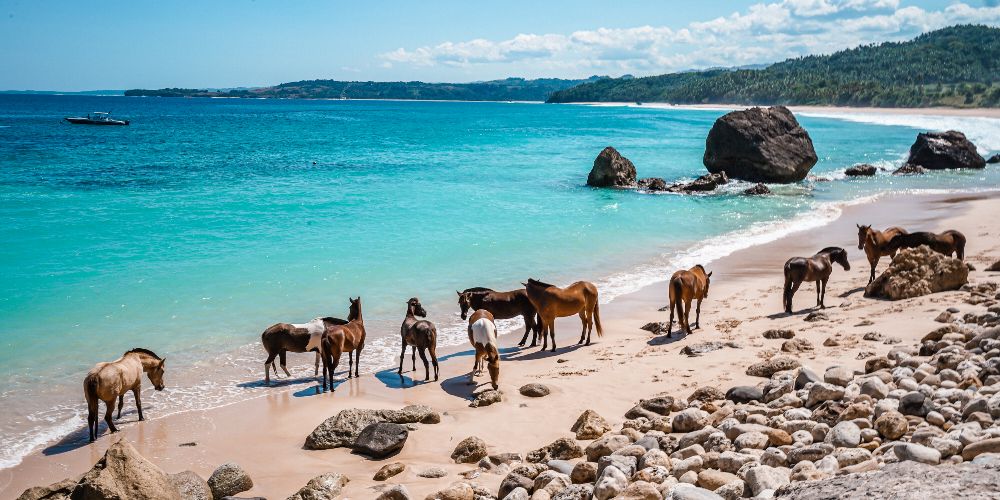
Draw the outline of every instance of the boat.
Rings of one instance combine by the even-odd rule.
[[[84,117],[67,117],[63,119],[72,124],[99,125],[111,125],[126,126],[130,124],[130,120],[120,120],[111,118],[109,112],[93,112]]]

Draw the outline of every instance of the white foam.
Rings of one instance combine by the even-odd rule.
[[[981,153],[1000,151],[1000,119],[996,118],[940,115],[877,113],[860,113],[829,111],[801,111],[797,113],[804,116],[836,119],[862,123],[866,123],[890,126],[903,126],[922,131],[934,131],[957,130],[962,132],[975,144]]]

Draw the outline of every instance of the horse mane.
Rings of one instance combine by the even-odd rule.
[[[554,287],[554,285],[530,278],[529,278],[527,283],[546,288],[553,287]]]
[[[324,317],[321,319],[325,322],[331,323],[335,325],[345,325],[349,323],[347,320],[342,319],[334,317]]]
[[[822,253],[831,254],[844,252],[844,249],[840,247],[826,247],[816,254],[824,254]]]
[[[706,270],[701,264],[697,264],[693,267],[699,269],[703,272],[707,271]]]
[[[484,287],[472,287],[470,288],[464,289],[462,293],[482,293],[493,292],[494,290],[490,288]]]
[[[152,351],[144,348],[133,348],[125,353],[123,356],[128,354],[135,353],[139,353],[149,355],[153,357],[158,360],[162,359]]]

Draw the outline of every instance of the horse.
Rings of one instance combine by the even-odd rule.
[[[275,358],[279,356],[281,368],[287,376],[291,376],[286,367],[286,352],[302,353],[312,351],[316,351],[314,376],[318,376],[321,357],[319,351],[321,339],[328,326],[347,324],[345,320],[332,317],[318,317],[307,323],[299,324],[278,323],[266,329],[261,335],[261,341],[268,356],[264,364],[265,370],[265,384],[270,385],[269,375],[272,368],[278,376],[277,368],[273,365]]]
[[[495,319],[509,319],[519,316],[523,318],[525,326],[524,336],[517,345],[524,346],[530,332],[532,336],[532,341],[529,347],[537,346],[537,339],[541,328],[537,313],[529,299],[525,289],[516,290],[505,292],[497,292],[491,289],[480,287],[474,287],[458,293],[458,303],[461,310],[461,319],[466,319],[469,311],[484,309],[490,312]]]
[[[323,390],[327,390],[327,381],[331,391],[335,391],[333,380],[334,374],[343,353],[348,352],[349,359],[348,379],[352,378],[352,368],[354,377],[359,377],[360,354],[364,347],[366,332],[362,315],[361,296],[356,299],[349,298],[350,304],[348,320],[345,324],[327,324],[322,335],[319,350],[323,360]]]
[[[542,329],[543,351],[547,349],[548,337],[552,338],[552,353],[556,350],[555,330],[554,325],[556,318],[578,314],[583,326],[579,344],[591,345],[591,336],[595,323],[599,337],[603,335],[599,312],[598,293],[596,286],[591,283],[583,281],[576,282],[565,288],[561,288],[529,278],[525,286],[529,299],[541,318]]]
[[[672,276],[669,283],[669,296],[670,320],[668,324],[668,338],[674,321],[674,314],[676,309],[679,327],[683,333],[691,334],[692,330],[689,323],[689,316],[692,300],[696,300],[696,316],[695,329],[700,329],[700,309],[702,302],[708,294],[712,272],[706,272],[703,266],[699,264],[688,270],[677,271]]]
[[[901,248],[915,248],[925,244],[934,251],[950,257],[954,252],[958,259],[964,261],[964,257],[966,241],[964,234],[956,230],[949,230],[939,234],[928,232],[919,232],[897,235],[890,240],[887,247],[890,251],[895,251]]]
[[[414,297],[407,300],[407,312],[401,327],[402,349],[398,374],[402,374],[404,360],[407,346],[412,346],[411,358],[414,372],[416,371],[415,359],[418,349],[425,368],[425,381],[429,381],[429,366],[425,351],[429,351],[431,356],[435,374],[434,381],[439,380],[439,366],[436,354],[436,345],[437,333],[435,325],[430,321],[417,319],[417,317],[426,317],[426,312],[420,303],[418,298]]]
[[[499,369],[499,355],[497,343],[497,332],[494,317],[488,310],[478,309],[469,317],[468,331],[469,339],[475,349],[474,369],[470,374],[470,383],[474,384],[475,376],[482,373],[483,360],[485,357],[493,389],[498,389]]]
[[[97,363],[87,374],[84,379],[84,393],[88,408],[88,429],[90,442],[95,442],[98,432],[98,401],[104,401],[107,409],[104,419],[111,433],[119,431],[112,421],[116,397],[118,401],[118,417],[120,419],[124,393],[132,391],[137,406],[139,422],[144,420],[140,398],[141,376],[144,371],[157,392],[164,389],[164,360],[148,349],[135,348],[126,352],[117,361]]]
[[[896,250],[888,251],[888,244],[893,237],[902,234],[909,234],[905,229],[898,227],[891,227],[883,231],[873,230],[870,225],[862,225],[856,224],[858,231],[858,250],[864,250],[871,267],[871,271],[869,283],[875,280],[875,272],[877,264],[881,256],[888,256],[892,258],[896,255]]]
[[[838,247],[827,247],[810,258],[794,257],[785,262],[784,269],[785,282],[784,286],[783,305],[786,313],[792,314],[792,298],[803,281],[817,282],[817,306],[824,308],[826,286],[833,269],[832,263],[838,263],[848,272],[850,267],[846,250]]]

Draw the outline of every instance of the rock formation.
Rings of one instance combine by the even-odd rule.
[[[587,185],[597,187],[631,188],[636,186],[636,170],[632,162],[620,154],[615,148],[608,146],[598,155],[588,176]]]
[[[956,290],[968,282],[969,271],[966,265],[960,260],[937,253],[926,246],[901,250],[892,261],[887,269],[865,288],[865,297],[878,297],[896,300],[915,297],[943,291]]]
[[[930,132],[918,134],[915,143],[911,146],[907,163],[909,165],[917,165],[929,170],[963,168],[985,168],[986,160],[979,154],[975,145],[967,139],[963,133],[956,131],[948,131],[946,132]]]
[[[703,161],[709,172],[716,173],[724,171],[731,177],[752,182],[789,183],[803,180],[818,160],[809,135],[799,124],[792,113],[784,105],[764,109],[757,107],[729,113],[718,119],[712,128],[706,141],[706,149]]]

